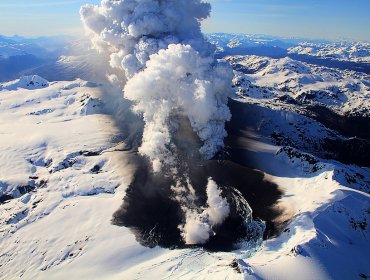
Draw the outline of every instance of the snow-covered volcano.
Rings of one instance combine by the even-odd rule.
[[[79,13],[89,38],[70,45],[72,55],[36,48],[36,53],[46,51],[46,57],[29,54],[12,40],[0,37],[0,123],[0,279],[343,279],[370,278],[370,231],[368,225],[370,210],[370,160],[369,67],[366,63],[366,45],[348,45],[352,52],[347,56],[348,49],[341,49],[333,59],[325,53],[327,41],[312,51],[299,49],[306,44],[294,39],[279,39],[267,36],[215,34],[208,36],[216,46],[212,45],[201,32],[201,22],[210,16],[210,5],[203,0],[102,0],[99,5],[84,4]]]
[[[265,193],[243,196],[250,206],[254,218],[268,218],[268,223],[282,226],[270,234],[265,231],[265,240],[259,243],[246,242],[237,250],[225,252],[192,247],[180,249],[162,248],[155,243],[146,244],[134,228],[119,227],[111,223],[113,215],[122,205],[122,199],[126,197],[138,166],[135,149],[140,143],[140,119],[129,111],[129,105],[116,102],[120,95],[114,88],[80,80],[69,82],[47,82],[41,78],[32,77],[2,84],[0,93],[1,159],[0,177],[1,213],[0,270],[4,279],[64,279],[68,277],[95,279],[146,279],[150,278],[191,279],[270,279],[296,279],[297,275],[302,279],[352,279],[369,276],[369,198],[370,175],[367,154],[369,146],[365,129],[358,138],[348,135],[320,114],[311,115],[310,107],[318,105],[343,118],[358,117],[367,119],[368,77],[354,72],[333,71],[290,60],[276,60],[258,57],[236,57],[227,58],[235,68],[234,87],[235,94],[229,102],[233,118],[227,125],[226,154],[222,156],[224,160],[230,160],[235,168],[251,168],[260,170],[263,180],[277,186],[279,195],[272,203],[276,216],[265,215],[257,206],[272,194]],[[341,150],[365,154],[362,161],[340,157]],[[161,232],[145,232],[147,241]],[[212,176],[222,184],[222,170]],[[39,87],[28,88],[30,81],[41,83]],[[347,98],[337,99],[332,96],[339,92]],[[307,92],[311,92],[312,98],[300,98]],[[345,145],[353,140],[362,144]]]

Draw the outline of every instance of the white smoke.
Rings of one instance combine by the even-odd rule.
[[[173,137],[180,124],[176,121],[178,116],[187,118],[193,130],[202,142],[199,152],[203,159],[210,159],[224,146],[223,140],[227,135],[224,126],[231,116],[227,103],[233,72],[229,65],[216,61],[213,55],[214,47],[206,41],[202,33],[200,23],[210,15],[210,5],[202,0],[102,0],[100,5],[86,5],[81,8],[80,12],[83,23],[91,35],[93,46],[107,61],[107,73],[108,80],[122,87],[125,98],[134,102],[133,110],[142,116],[145,123],[142,142],[139,152],[151,160],[154,172],[160,172],[165,166],[175,178],[179,171],[177,167],[179,162]],[[187,223],[181,227],[186,244],[204,244],[214,233],[212,228],[222,223],[229,213],[229,206],[226,199],[222,199],[220,191],[214,181],[210,179],[207,186],[208,208],[203,211],[195,208],[195,193],[189,181],[178,180],[172,188],[176,200],[182,205]],[[181,178],[187,177],[184,173]]]
[[[186,221],[185,225],[180,227],[185,243],[190,245],[195,244],[203,244],[207,242],[211,236],[216,235],[212,227],[222,224],[228,216],[230,212],[230,208],[228,203],[226,199],[221,197],[221,192],[216,183],[209,177],[207,187],[207,202],[208,206],[202,213],[198,213],[193,210],[188,210],[186,217]]]
[[[188,117],[192,127],[204,144],[199,151],[207,159],[212,157],[223,145],[223,140],[226,135],[224,124],[230,117],[230,113],[226,103],[225,89],[228,85],[224,77],[228,74],[223,67],[211,65],[212,61],[210,57],[203,57],[189,45],[169,45],[166,50],[161,50],[158,54],[152,55],[146,65],[146,69],[129,80],[125,88],[125,97],[135,102],[135,111],[142,113],[145,121],[145,126],[142,145],[140,149],[141,153],[150,157],[156,172],[163,163],[171,164],[174,159],[169,148],[171,144],[171,131],[173,127],[169,121],[172,114],[182,114]]]
[[[223,146],[223,140],[226,135],[224,125],[231,117],[227,104],[227,99],[233,74],[229,66],[216,61],[213,56],[214,47],[206,41],[201,33],[200,22],[210,15],[210,5],[199,0],[102,0],[100,6],[86,5],[82,7],[80,13],[85,26],[91,33],[94,47],[109,58],[109,79],[124,86],[124,96],[135,103],[134,110],[143,115],[145,125],[142,145],[139,152],[152,160],[154,171],[160,171],[164,165],[173,166],[176,162],[171,136],[176,128],[173,117],[177,115],[186,116],[202,142],[200,153],[204,159],[211,159]]]
[[[208,214],[210,222],[213,225],[218,225],[223,223],[224,221],[228,216],[230,212],[229,204],[228,203],[226,199],[221,197],[221,192],[216,183],[210,178],[208,179],[207,190],[207,194],[208,200],[207,198],[208,208],[206,209],[206,213]]]

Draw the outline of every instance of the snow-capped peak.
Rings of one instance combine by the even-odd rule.
[[[49,81],[37,75],[33,75],[29,76],[24,76],[16,80],[4,83],[0,83],[0,90],[16,90],[19,88],[29,89],[33,89],[44,88],[49,86]]]

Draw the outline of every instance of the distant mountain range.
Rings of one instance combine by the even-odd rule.
[[[28,38],[17,36],[8,37],[6,36],[0,36],[0,82],[8,81],[19,77],[28,70],[57,61],[59,57],[64,51],[65,46],[72,40],[70,37],[57,36],[53,37],[46,37]]]
[[[217,49],[216,55],[220,58],[230,55],[250,55],[265,56],[277,59],[287,57],[300,61],[322,66],[344,70],[353,70],[370,74],[370,42],[357,42],[341,41],[335,42],[327,40],[313,40],[298,38],[290,38],[262,35],[215,33],[207,34],[209,41],[215,45]],[[72,80],[78,77],[88,78],[94,70],[94,66],[90,58],[89,47],[84,40],[77,40],[72,37],[60,36],[29,38],[17,36],[8,37],[0,35],[0,82],[13,80],[25,75],[37,74],[51,80]],[[82,72],[76,69],[83,68]]]
[[[337,41],[321,40],[313,40],[297,38],[287,38],[262,35],[258,35],[215,33],[207,34],[209,39],[217,48],[217,56],[222,57],[229,55],[252,55],[265,56],[273,58],[280,58],[289,57],[293,59],[318,65],[327,67],[359,71],[370,74],[370,42],[364,42]]]

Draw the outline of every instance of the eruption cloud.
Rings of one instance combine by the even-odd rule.
[[[223,146],[223,140],[226,135],[224,125],[231,117],[227,102],[233,72],[229,66],[216,61],[213,56],[214,47],[205,40],[200,28],[200,21],[208,17],[210,13],[210,5],[199,0],[103,0],[100,6],[88,5],[81,7],[81,16],[85,26],[93,36],[93,43],[95,48],[109,57],[110,79],[121,83],[124,88],[124,96],[135,103],[134,110],[143,115],[145,125],[142,145],[138,152],[150,158],[154,171],[160,171],[163,165],[173,165],[175,160],[170,134],[176,129],[173,116],[180,115],[188,117],[192,127],[199,137],[203,144],[199,151],[203,159],[211,159]]]
[[[194,191],[183,168],[178,167],[184,165],[179,155],[174,136],[180,125],[179,119],[187,119],[194,133],[198,136],[200,144],[196,149],[200,159],[207,160],[213,158],[224,145],[224,139],[227,135],[224,124],[232,117],[227,104],[233,72],[228,64],[217,61],[214,57],[214,47],[206,40],[201,32],[201,21],[209,17],[211,6],[201,0],[102,0],[99,6],[89,4],[82,7],[80,13],[85,27],[91,35],[94,48],[108,60],[107,76],[111,82],[115,83],[123,88],[124,97],[132,102],[134,111],[142,116],[145,124],[139,153],[150,160],[154,173],[163,172],[169,176],[180,177],[172,188],[175,199],[182,205],[186,224],[180,226],[186,244],[203,244],[214,234],[213,227],[222,223],[230,212],[227,200],[222,198],[216,183],[210,178],[207,185],[208,209],[196,207],[196,199]]]

